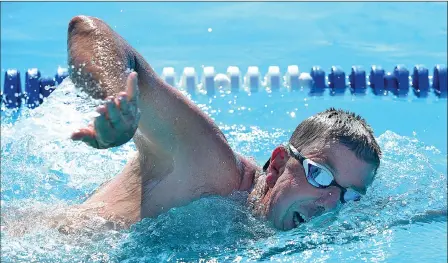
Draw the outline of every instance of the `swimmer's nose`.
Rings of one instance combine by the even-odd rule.
[[[332,186],[331,187],[325,188],[323,193],[322,192],[321,203],[320,205],[326,210],[324,211],[330,211],[334,209],[338,206],[338,202],[340,201],[341,190],[338,187]]]

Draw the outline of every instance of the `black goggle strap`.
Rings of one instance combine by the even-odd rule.
[[[297,160],[298,160],[302,165],[305,158],[305,157],[301,155],[299,151],[292,145],[289,142],[286,146],[291,156]]]
[[[267,172],[266,171],[269,166],[270,162],[271,159],[269,158],[267,162],[264,164],[263,168],[263,172]]]
[[[347,189],[343,187],[338,184],[337,184],[335,180],[333,180],[331,184],[328,186],[335,186],[339,188],[340,190],[340,201],[341,203],[345,203],[346,202],[345,197],[344,197],[347,190]]]
[[[345,203],[346,202],[344,197],[347,190],[347,189],[341,186],[333,179],[333,181],[329,184],[331,185],[325,186],[321,185],[316,182],[315,181],[311,176],[307,176],[309,180],[313,180],[317,185],[319,185],[324,188],[331,186],[335,186],[339,188],[340,188],[341,192],[340,193],[340,199],[341,203]],[[291,155],[302,163],[303,163],[304,158],[298,151],[295,147],[289,144],[288,144]]]

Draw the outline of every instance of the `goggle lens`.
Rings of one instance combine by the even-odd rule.
[[[300,162],[302,162],[305,172],[306,177],[309,183],[313,185],[314,187],[323,188],[327,187],[333,184],[337,186],[339,185],[335,182],[333,174],[325,167],[314,162],[302,156],[296,148],[289,144],[289,149],[293,157]],[[341,196],[341,202],[356,201],[360,200],[361,197],[360,193],[350,188],[345,188],[338,186],[342,189]]]
[[[348,188],[344,194],[344,196],[343,197],[346,202],[351,201],[359,201],[361,198],[361,194],[350,188]]]
[[[304,162],[306,162],[305,166],[308,168],[305,171],[307,178],[311,179],[321,187],[326,187],[330,185],[333,182],[334,178],[332,174],[328,170],[321,166],[316,164],[311,161],[306,159]]]
[[[321,187],[321,188],[330,186],[334,180],[332,173],[325,168],[307,159],[304,160],[305,173],[308,180],[313,186],[317,187]],[[361,197],[361,194],[354,190],[349,188],[344,191],[342,199],[346,202],[351,201],[359,201]]]

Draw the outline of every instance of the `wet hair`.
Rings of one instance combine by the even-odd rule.
[[[304,154],[313,149],[320,149],[331,142],[336,142],[345,146],[353,152],[357,158],[375,166],[375,174],[380,164],[381,150],[373,135],[373,130],[362,117],[351,112],[333,108],[327,110],[310,117],[299,124],[290,138],[289,143]]]

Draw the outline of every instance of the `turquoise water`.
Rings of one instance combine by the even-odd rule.
[[[19,113],[2,112],[1,133],[1,183],[2,229],[27,229],[27,234],[15,236],[1,231],[1,262],[281,262],[447,262],[447,215],[426,215],[432,211],[447,210],[447,102],[432,95],[426,99],[366,96],[309,97],[306,92],[246,93],[235,94],[221,93],[214,98],[198,96],[195,102],[216,120],[235,150],[255,158],[261,165],[273,147],[287,140],[297,124],[309,116],[331,106],[352,110],[362,115],[373,126],[384,155],[378,177],[361,202],[344,206],[334,217],[316,220],[288,232],[277,231],[267,223],[253,218],[244,207],[245,193],[236,193],[230,198],[214,197],[200,200],[184,207],[173,209],[155,219],[145,219],[127,231],[98,231],[86,229],[74,236],[67,236],[47,226],[44,215],[60,213],[67,205],[79,203],[100,184],[121,170],[128,156],[136,151],[133,142],[112,150],[98,151],[68,140],[70,132],[88,122],[96,102],[84,100],[75,93],[69,78],[38,108],[32,111],[24,109]],[[179,74],[184,66],[214,66],[218,72],[224,72],[229,65],[237,65],[244,71],[250,65],[257,65],[264,74],[269,65],[279,65],[284,72],[288,64],[297,64],[305,72],[313,65],[319,65],[328,70],[331,65],[341,65],[346,71],[353,65],[380,64],[391,71],[395,64],[406,64],[408,68],[421,63],[430,67],[438,63],[447,64],[446,3],[18,3],[1,3],[1,57],[2,79],[5,68],[16,67],[23,72],[29,67],[39,67],[43,75],[53,75],[58,65],[64,66],[66,62],[66,34],[68,19],[77,14],[93,15],[103,19],[111,25],[142,53],[159,73],[164,66],[173,66]],[[92,229],[97,225],[98,219],[92,219]]]

